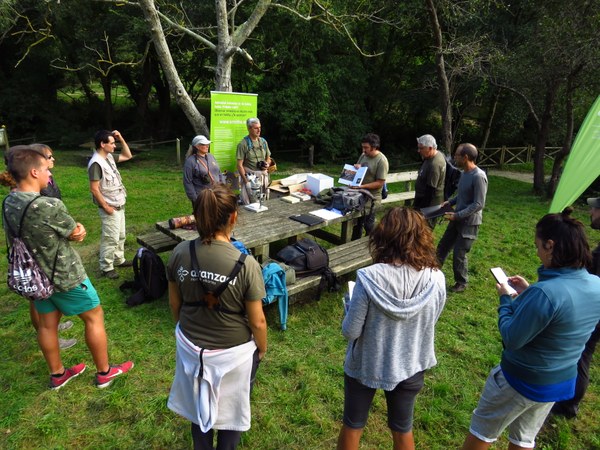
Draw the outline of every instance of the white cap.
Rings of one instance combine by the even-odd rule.
[[[191,143],[192,146],[201,145],[207,145],[211,143],[211,141],[207,139],[204,135],[199,135],[195,137],[194,137]]]

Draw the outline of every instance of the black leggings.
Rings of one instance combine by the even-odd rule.
[[[191,427],[191,431],[193,440],[194,450],[235,450],[240,442],[242,433],[241,431],[227,430],[217,430],[217,448],[213,447],[214,431],[213,429],[209,430],[205,433],[201,431],[200,426],[192,422]],[[259,363],[258,353],[258,349],[254,352],[250,383],[250,392],[252,391]]]
[[[388,410],[388,425],[391,430],[402,433],[406,433],[412,430],[414,404],[417,395],[424,386],[424,370],[401,382],[391,391],[384,391]],[[376,389],[367,387],[355,379],[345,374],[344,382],[345,396],[343,422],[347,427],[355,429],[365,428],[368,417],[369,411]]]

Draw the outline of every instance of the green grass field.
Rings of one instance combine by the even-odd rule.
[[[27,302],[8,291],[4,282],[0,287],[0,359],[0,449],[190,449],[189,423],[167,409],[166,404],[175,364],[174,324],[165,298],[133,309],[126,308],[119,286],[122,280],[132,279],[132,271],[117,281],[100,278],[97,262],[100,220],[89,193],[83,152],[55,150],[56,162],[54,173],[69,211],[89,231],[85,241],[76,245],[85,262],[88,274],[99,292],[104,309],[111,361],[117,363],[131,358],[137,366],[105,391],[94,388],[93,364],[83,340],[83,324],[79,321],[61,336],[78,338],[78,345],[62,353],[65,366],[86,362],[89,370],[57,393],[47,389],[48,373],[29,320]],[[468,428],[469,420],[490,368],[500,361],[501,344],[496,325],[497,297],[489,267],[502,266],[508,274],[518,273],[533,281],[539,264],[533,243],[535,222],[548,210],[548,203],[532,195],[529,184],[491,176],[487,203],[479,238],[470,254],[470,287],[463,294],[450,294],[437,328],[436,344],[438,365],[426,374],[426,387],[417,399],[414,429],[416,445],[418,449],[452,449],[460,447]],[[343,407],[343,361],[346,344],[339,330],[342,318],[341,294],[325,294],[318,303],[308,295],[290,307],[287,332],[278,331],[277,306],[266,308],[269,325],[269,352],[260,368],[252,400],[253,428],[243,436],[241,449],[335,449]],[[182,188],[181,173],[171,148],[142,153],[120,167],[129,195],[127,207],[127,253],[130,258],[138,247],[134,237],[152,229],[154,222],[187,213],[190,207]],[[600,449],[600,371],[596,363],[592,369],[592,383],[576,421],[550,417],[538,438],[538,449]],[[383,394],[377,394],[362,442],[362,449],[391,449]],[[307,171],[306,167],[277,160],[281,172]],[[6,274],[5,245],[0,248],[0,273]],[[587,209],[581,206],[576,214],[585,224],[589,223]],[[589,231],[592,244],[600,240],[600,234]],[[504,449],[508,442],[505,435],[495,447]],[[451,285],[451,263],[443,267]],[[434,230],[438,240],[443,232],[444,224]],[[329,167],[331,174],[337,174],[337,167]]]

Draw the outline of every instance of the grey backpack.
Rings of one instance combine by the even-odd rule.
[[[4,223],[13,239],[9,250],[8,247],[8,234],[7,237],[7,243],[8,271],[7,282],[9,289],[22,296],[32,301],[49,298],[54,292],[53,279],[58,253],[55,255],[53,272],[50,280],[35,259],[32,253],[27,247],[25,243],[20,236],[24,218],[30,205],[40,197],[37,197],[28,203],[24,209],[20,220],[18,232],[12,230],[9,223],[4,214],[5,209],[4,207],[5,199],[2,206]]]

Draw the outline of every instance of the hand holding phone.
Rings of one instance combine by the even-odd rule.
[[[516,290],[509,284],[509,279],[501,267],[490,268],[491,273],[499,284],[507,286],[508,295],[514,296],[518,294]]]

